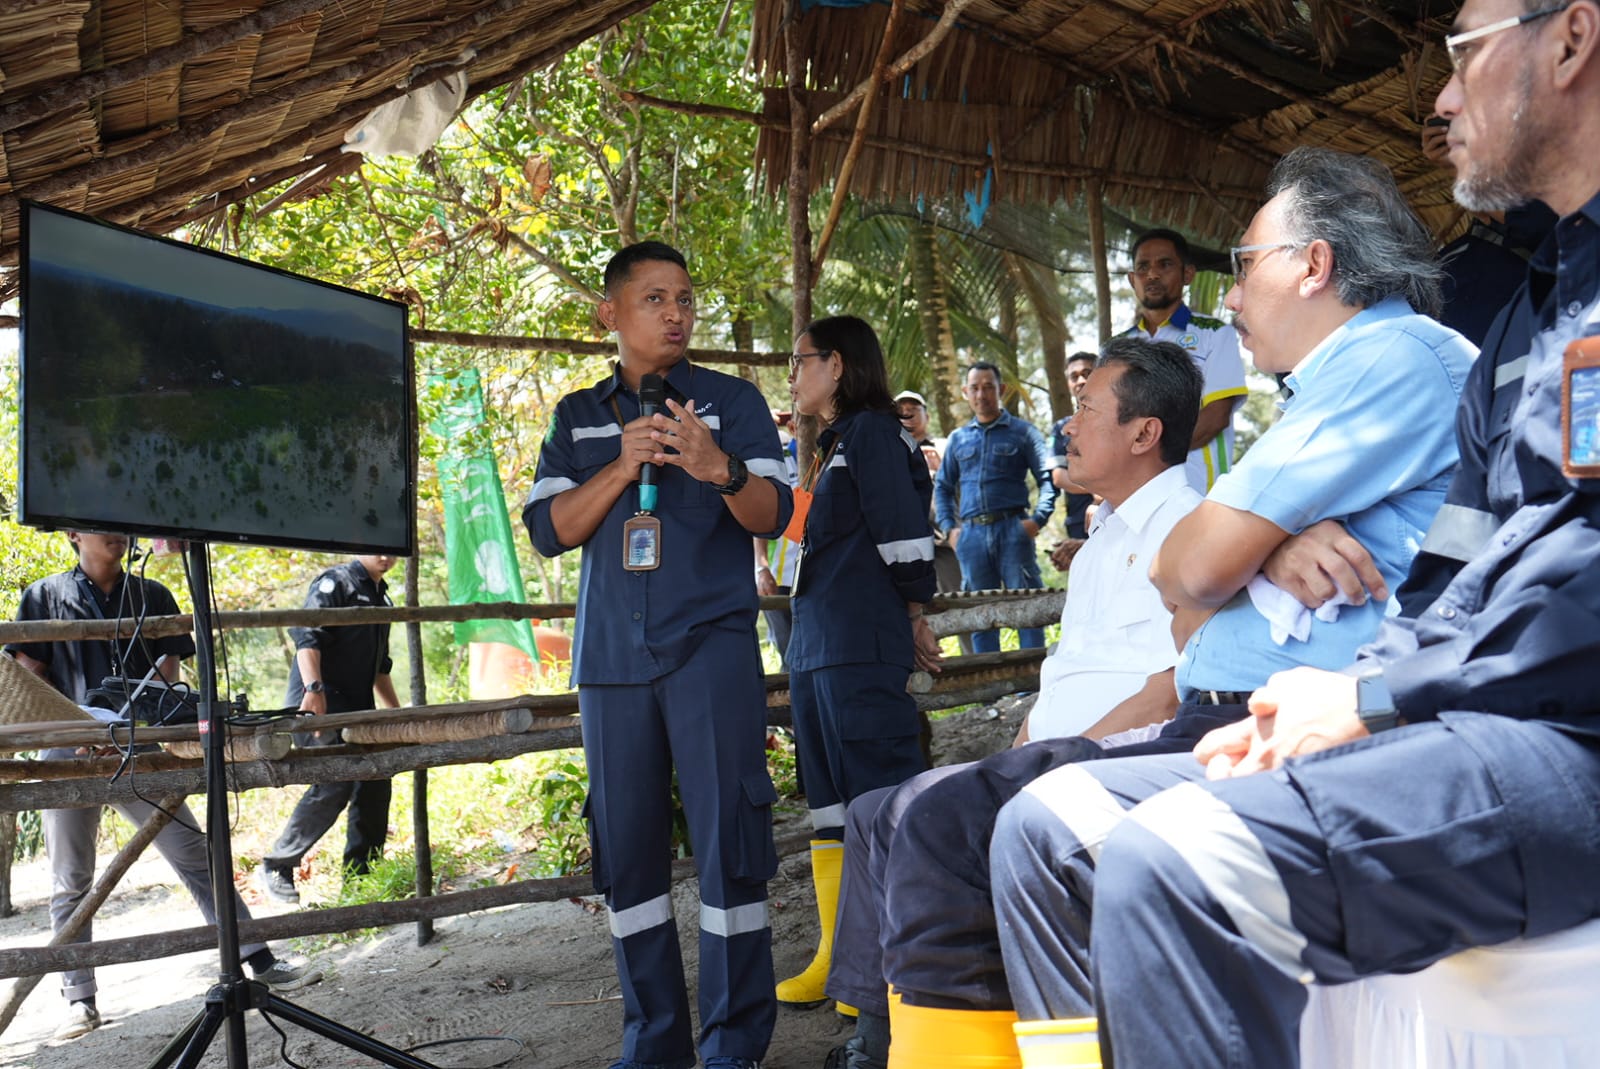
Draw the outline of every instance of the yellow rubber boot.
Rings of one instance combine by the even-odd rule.
[[[890,997],[891,1040],[888,1069],[1020,1069],[1022,1064],[1013,1030],[1018,1018],[1014,1011],[984,1011],[936,1009],[905,1004],[899,997]]]
[[[844,848],[843,842],[835,840],[811,840],[810,854],[820,925],[819,945],[814,958],[803,972],[776,985],[776,997],[779,1002],[791,1004],[816,1003],[826,998],[825,986],[830,966]]]
[[[1102,1061],[1098,1038],[1098,1023],[1096,1017],[1056,1020],[1017,1022],[1014,1031],[1021,1056],[1023,1069],[1101,1069]]]

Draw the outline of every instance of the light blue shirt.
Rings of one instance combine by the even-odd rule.
[[[1454,414],[1476,349],[1458,333],[1412,311],[1402,298],[1392,297],[1362,311],[1323,340],[1286,379],[1291,394],[1278,421],[1210,491],[1209,500],[1261,516],[1294,535],[1322,519],[1338,519],[1370,553],[1392,592],[1399,588],[1444,497],[1458,459]],[[1248,691],[1264,684],[1271,673],[1306,664],[1335,671],[1353,662],[1356,649],[1373,638],[1389,605],[1371,600],[1364,606],[1343,606],[1333,623],[1314,619],[1308,640],[1273,643],[1267,621],[1242,592],[1220,609],[1192,636],[1180,658],[1176,675],[1180,694],[1186,689]]]

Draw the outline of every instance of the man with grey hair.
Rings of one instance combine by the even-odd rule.
[[[1259,369],[1285,375],[1291,394],[1280,419],[1171,532],[1151,561],[1140,561],[1174,613],[1173,634],[1181,650],[1163,711],[1149,703],[1125,703],[1094,728],[1093,734],[1121,731],[1170,716],[1158,739],[1165,753],[1189,762],[1191,746],[1218,723],[1245,719],[1247,695],[1276,672],[1300,665],[1340,666],[1377,633],[1390,591],[1403,578],[1445,493],[1458,457],[1450,412],[1475,354],[1469,342],[1419,312],[1438,307],[1438,273],[1429,236],[1381,164],[1326,150],[1300,149],[1275,167],[1265,204],[1235,251],[1236,283],[1226,302]],[[979,805],[950,806],[945,783],[936,784],[910,805],[891,843],[884,923],[885,975],[904,1002],[895,1007],[894,1036],[933,1049],[952,1049],[952,1036],[1004,1026],[1014,997],[1020,1011],[1040,984],[1073,985],[1071,956],[1053,978],[1043,965],[1019,985],[1009,959],[1017,918],[1001,911],[1002,881],[1020,869],[1014,854],[1068,828],[1056,810],[1057,832],[1029,829],[1034,838],[1013,843],[991,816],[1002,802],[1007,814],[1049,782],[1144,750],[1073,749],[1056,740],[1053,758],[1014,774],[1023,756],[998,755],[976,766],[988,790],[989,825],[978,820]],[[1339,579],[1348,587],[1342,605],[1315,616],[1288,592]],[[1350,551],[1365,579],[1325,561],[1324,549],[1362,543],[1367,552]],[[937,904],[934,896],[967,904],[960,912]],[[1020,905],[1048,916],[1053,901]],[[926,817],[934,806],[946,815],[942,822]]]
[[[1561,418],[1588,356],[1600,350],[1600,159],[1590,149],[1600,135],[1600,4],[1467,0],[1445,42],[1455,72],[1439,97],[1460,203],[1481,212],[1541,199],[1562,217],[1532,260],[1527,280],[1491,328],[1465,389],[1458,419],[1462,463],[1400,595],[1403,610],[1341,672],[1304,668],[1276,674],[1249,701],[1252,717],[1205,738],[1193,755],[1097,763],[1042,779],[1003,812],[995,834],[996,897],[1008,936],[1005,964],[1031,1039],[1054,1044],[1072,1031],[1066,1020],[1098,1013],[1100,1038],[1119,1065],[1209,1064],[1226,1067],[1299,1064],[1298,1028],[1309,982],[1339,983],[1374,974],[1415,971],[1461,949],[1558,932],[1600,915],[1600,842],[1593,829],[1600,782],[1600,704],[1592,668],[1600,648],[1600,496],[1595,479],[1574,468]],[[1258,217],[1242,312],[1251,326],[1269,270],[1311,279],[1315,253],[1278,219]],[[1397,403],[1414,383],[1393,384]]]

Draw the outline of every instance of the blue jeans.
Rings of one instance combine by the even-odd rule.
[[[1043,587],[1033,539],[1023,529],[1023,516],[1019,516],[988,525],[962,523],[955,550],[962,571],[963,589],[970,591],[994,589],[1039,589]],[[994,629],[972,633],[972,648],[975,653],[997,652],[999,648],[999,631]],[[1041,648],[1044,644],[1043,628],[1018,628],[1019,648]]]

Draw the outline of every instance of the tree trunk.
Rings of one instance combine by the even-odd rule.
[[[956,428],[964,414],[956,411],[955,398],[960,396],[961,372],[955,351],[942,268],[936,246],[936,230],[930,223],[918,222],[909,231],[909,246],[912,285],[929,365],[933,394],[932,402],[942,434],[948,435]]]
[[[1018,288],[1014,279],[1008,274],[1000,277],[997,296],[998,308],[998,329],[1007,344],[1007,350],[999,360],[1005,382],[1011,386],[1005,397],[1006,406],[1011,413],[1026,419],[1032,418],[1025,405],[1026,397],[1021,385],[1022,377],[1019,356],[1018,318]]]
[[[1052,417],[1051,422],[1071,414],[1072,406],[1065,373],[1065,358],[1071,338],[1063,312],[1061,296],[1053,274],[1048,268],[1007,252],[1005,259],[1012,276],[1027,298],[1038,325],[1048,386]]]
[[[1103,187],[1099,179],[1089,181],[1086,192],[1091,244],[1091,261],[1093,265],[1098,314],[1099,342],[1102,347],[1111,338],[1113,331],[1111,320],[1111,301],[1108,254],[1103,207]]]

